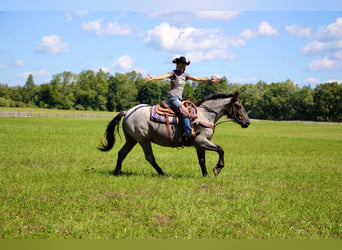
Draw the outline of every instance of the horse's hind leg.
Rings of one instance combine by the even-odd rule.
[[[164,176],[166,175],[163,171],[158,165],[155,160],[155,158],[153,154],[152,145],[151,147],[151,142],[147,142],[145,143],[141,143],[141,145],[143,149],[145,155],[145,159],[152,165],[159,175],[163,175]]]
[[[137,142],[131,138],[127,136],[126,138],[126,142],[119,152],[118,155],[117,164],[115,169],[112,173],[115,175],[120,175],[121,171],[122,163],[125,158],[127,155],[133,148],[136,144]]]

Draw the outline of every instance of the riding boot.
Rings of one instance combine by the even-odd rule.
[[[192,144],[192,136],[190,135],[188,136],[184,135],[183,138],[183,142],[184,146],[191,146]]]

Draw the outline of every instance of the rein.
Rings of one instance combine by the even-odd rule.
[[[235,122],[231,119],[223,121],[222,121],[215,124],[215,128],[216,127],[221,124],[223,123],[230,122]]]
[[[215,124],[210,126],[213,130],[219,125],[223,123],[230,122],[234,122],[234,120],[232,117],[231,119],[215,123]],[[214,110],[205,105],[202,104],[201,107],[202,107],[208,111],[208,112],[213,113],[217,116],[216,117],[220,115]],[[208,125],[206,122],[205,127],[208,127]],[[234,110],[233,109],[234,116],[236,115]],[[204,125],[203,123],[202,125]]]

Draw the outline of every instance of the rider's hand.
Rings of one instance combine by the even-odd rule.
[[[216,77],[217,76],[212,76],[210,80],[211,80],[211,82],[215,83],[219,83],[220,82],[220,78]]]
[[[145,77],[145,81],[152,81],[153,79],[154,78],[150,75],[148,75]]]

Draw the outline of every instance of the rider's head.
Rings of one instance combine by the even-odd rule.
[[[178,65],[177,66],[178,72],[179,70],[182,74],[185,70],[186,66],[190,64],[190,61],[186,61],[186,58],[182,56],[181,57],[173,59],[173,61],[172,62]]]

